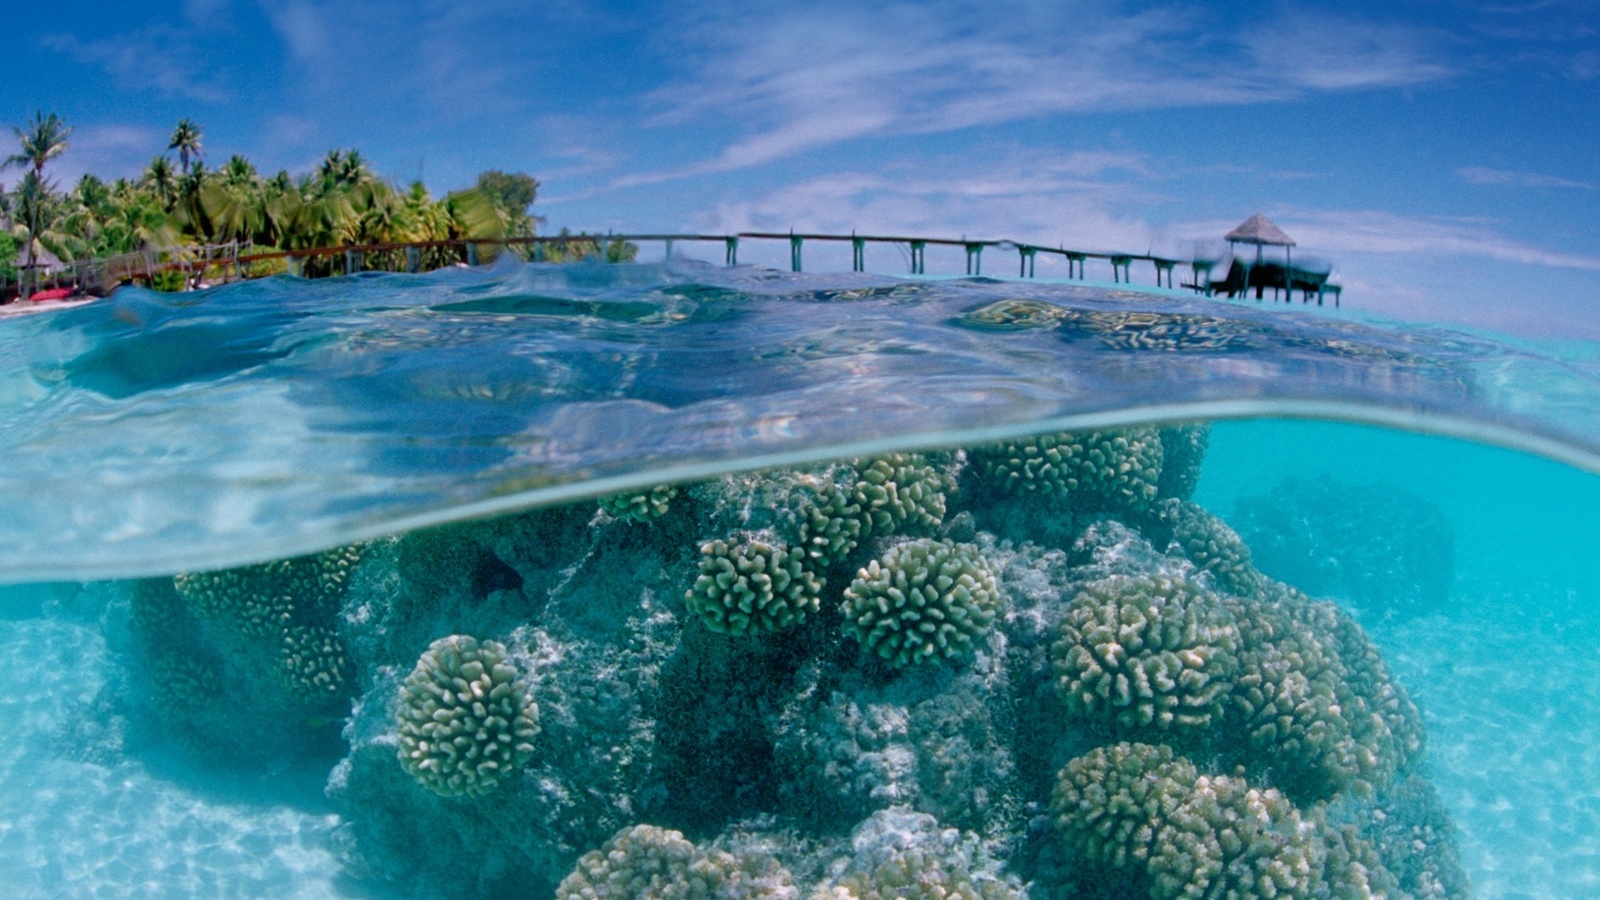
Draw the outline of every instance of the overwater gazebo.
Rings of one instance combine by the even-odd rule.
[[[1235,247],[1240,244],[1254,244],[1256,248],[1256,266],[1263,262],[1262,255],[1264,246],[1283,246],[1285,250],[1285,266],[1287,270],[1292,264],[1291,252],[1296,242],[1262,214],[1256,213],[1246,220],[1225,236],[1230,245]]]

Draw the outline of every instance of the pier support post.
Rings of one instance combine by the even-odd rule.
[[[726,253],[725,254],[725,264],[729,267],[733,267],[737,265],[737,255],[739,240],[736,236],[730,236],[725,238]]]
[[[344,250],[344,275],[350,275],[359,270],[359,262],[357,252],[353,250]]]
[[[1024,245],[1019,245],[1019,278],[1030,278],[1035,277],[1035,264],[1036,248]]]
[[[865,239],[852,235],[852,271],[857,272],[864,272],[864,255]]]
[[[466,245],[467,264],[470,266],[479,266],[479,259],[478,244],[469,241]]]
[[[1193,279],[1196,290],[1207,296],[1212,296],[1211,276],[1215,263],[1196,260],[1191,263],[1193,274]]]
[[[789,239],[791,246],[791,261],[792,271],[798,273],[802,271],[802,251],[803,237],[791,234]]]
[[[1156,282],[1158,287],[1163,286],[1163,273],[1165,276],[1165,286],[1169,288],[1173,288],[1173,280],[1172,275],[1176,262],[1172,260],[1158,259],[1154,259],[1153,262],[1156,272]]]
[[[925,270],[925,254],[926,242],[919,240],[912,240],[910,243],[911,261],[911,274],[924,274]]]
[[[406,258],[406,271],[410,273],[418,273],[420,269],[420,249],[415,247],[408,247],[405,252]]]
[[[967,275],[981,275],[981,255],[984,244],[968,242],[964,245],[966,253],[966,263]]]
[[[290,255],[286,257],[286,262],[288,274],[295,277],[304,277],[304,257]]]
[[[1110,256],[1110,262],[1113,269],[1113,277],[1114,283],[1121,283],[1125,280],[1131,284],[1131,256],[1122,255]]]
[[[1066,251],[1064,255],[1066,256],[1068,263],[1068,278],[1075,278],[1082,280],[1086,277],[1084,268],[1087,256],[1083,253]],[[1074,275],[1074,267],[1076,270],[1076,275]]]
[[[674,241],[670,238],[665,239],[664,261],[670,261],[673,255]]]

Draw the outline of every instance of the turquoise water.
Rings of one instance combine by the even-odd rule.
[[[1600,379],[1592,346],[1535,344],[1361,317],[1074,285],[732,271],[681,265],[527,266],[312,281],[272,279],[179,296],[123,290],[105,303],[0,321],[0,582],[0,884],[8,895],[914,897],[980,897],[1265,896],[1600,896],[1600,614]],[[482,680],[481,712],[427,686]],[[1137,816],[1115,798],[1139,782],[1165,786]]]

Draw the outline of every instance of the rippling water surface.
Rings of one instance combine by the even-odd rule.
[[[498,267],[309,281],[278,278],[176,296],[124,289],[108,301],[0,322],[0,724],[0,882],[9,895],[636,896],[647,872],[661,897],[911,897],[914,884],[985,897],[1172,897],[1230,889],[1301,896],[1585,896],[1600,893],[1600,476],[1600,351],[1316,310],[1075,284],[804,275],[680,264]],[[1120,773],[1171,787],[1148,822],[1150,863],[1126,863],[1101,825]],[[1246,813],[1271,826],[1235,842],[1224,823]],[[473,713],[470,682],[479,677],[501,707]]]

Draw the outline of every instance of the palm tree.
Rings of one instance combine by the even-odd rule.
[[[36,197],[49,189],[43,173],[46,163],[66,150],[73,129],[54,113],[47,116],[37,109],[34,118],[27,128],[13,128],[20,142],[21,152],[12,155],[4,161],[3,166],[30,166],[34,176],[35,202],[31,204],[30,214],[28,268],[37,285],[37,273],[34,267],[36,259],[36,240],[40,202]]]
[[[152,159],[141,180],[147,186],[152,189],[159,200],[170,210],[176,198],[176,184],[173,171],[167,158],[163,156],[157,156]]]
[[[198,158],[203,152],[201,129],[191,120],[186,118],[180,120],[173,133],[167,149],[179,152],[182,172],[188,172],[191,157]]]

